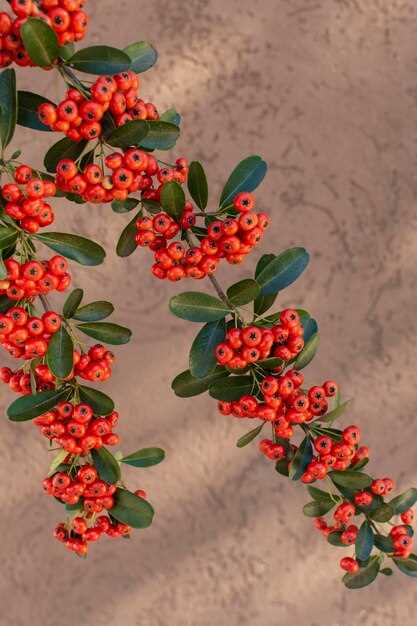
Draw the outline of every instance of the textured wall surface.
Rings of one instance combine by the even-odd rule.
[[[412,0],[206,0],[138,2],[134,0],[89,0],[92,20],[88,43],[104,42],[121,46],[138,39],[148,39],[160,49],[158,68],[143,76],[143,94],[164,109],[174,105],[184,115],[183,136],[176,152],[205,162],[215,195],[236,161],[253,152],[261,153],[270,164],[270,174],[258,194],[260,204],[274,216],[262,250],[278,251],[294,244],[306,245],[313,257],[306,277],[285,293],[281,304],[297,304],[312,310],[321,324],[321,351],[309,373],[309,383],[332,377],[341,382],[345,397],[356,397],[349,421],[359,421],[372,448],[375,473],[396,475],[401,489],[416,483],[416,337],[417,239],[416,180],[417,104],[416,1]],[[118,320],[134,328],[134,341],[121,351],[114,378],[107,387],[114,395],[123,417],[120,430],[128,451],[144,445],[161,445],[169,452],[166,462],[158,467],[129,473],[131,487],[147,489],[158,512],[154,526],[146,531],[134,533],[131,542],[102,540],[85,563],[65,551],[49,536],[62,511],[51,499],[42,496],[40,483],[47,467],[45,445],[31,426],[3,422],[0,447],[2,564],[0,576],[2,608],[1,623],[10,626],[224,626],[318,626],[398,626],[414,626],[417,591],[412,578],[382,579],[366,591],[347,592],[339,582],[339,551],[329,546],[300,512],[306,497],[303,489],[278,478],[254,448],[236,449],[234,443],[248,425],[218,415],[210,399],[180,400],[169,390],[172,377],[186,367],[188,348],[196,329],[168,315],[167,300],[178,288],[151,279],[146,251],[121,261],[113,252],[115,241],[126,220],[106,207],[63,205],[58,213],[59,229],[87,234],[108,248],[106,265],[93,269],[76,268],[75,282],[85,287],[89,298],[109,298],[118,303]],[[20,85],[57,98],[63,87],[52,73],[19,71]],[[35,162],[52,137],[19,130],[28,163]],[[242,268],[220,270],[222,281],[233,282],[253,269],[257,254]],[[12,397],[1,388],[2,410]]]

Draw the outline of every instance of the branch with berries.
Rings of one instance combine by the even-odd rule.
[[[15,70],[6,68],[0,76],[0,175],[0,345],[17,363],[16,367],[0,367],[0,379],[20,396],[7,409],[8,418],[15,422],[32,421],[47,442],[52,459],[43,485],[45,492],[64,506],[66,519],[55,528],[55,537],[79,556],[86,556],[89,544],[106,535],[113,538],[129,536],[132,528],[146,528],[152,523],[154,511],[144,490],[128,491],[120,470],[124,464],[140,468],[156,465],[165,458],[161,448],[142,448],[128,455],[110,452],[120,441],[116,429],[119,419],[113,400],[94,385],[109,380],[116,356],[106,347],[123,345],[130,341],[131,330],[107,320],[115,309],[109,301],[85,302],[82,288],[73,289],[58,309],[50,304],[51,295],[67,292],[72,282],[68,260],[87,266],[95,266],[103,262],[106,253],[100,245],[80,235],[43,230],[55,222],[53,198],[64,194],[57,188],[55,176],[35,169],[20,160],[21,151],[9,152],[16,124],[39,127],[37,110],[43,99],[27,92],[17,92]],[[39,3],[25,0],[13,0],[10,4],[17,17],[13,22],[7,13],[0,13],[0,28],[2,39],[1,65],[17,64],[44,67],[58,72],[68,84],[77,80],[66,60],[77,55],[71,48],[72,42],[81,39],[86,19],[80,0],[43,0]],[[110,63],[130,67],[134,61],[125,53],[116,49]],[[83,62],[93,57],[98,64],[100,55],[113,54],[112,49],[104,47],[89,48]],[[11,54],[11,42],[15,42],[15,54]],[[53,251],[53,255],[45,255],[48,248]]]
[[[65,257],[86,264],[100,262],[104,253],[94,244],[74,235],[38,231],[53,222],[53,211],[43,198],[57,194],[77,203],[109,203],[116,214],[134,213],[120,235],[116,253],[127,257],[139,247],[148,247],[154,256],[150,269],[156,278],[173,281],[208,278],[217,296],[197,291],[184,292],[170,299],[171,313],[187,321],[203,324],[190,349],[189,369],[176,376],[171,386],[177,395],[186,399],[208,391],[222,415],[255,420],[257,426],[239,438],[237,445],[241,449],[259,437],[259,449],[281,475],[306,484],[311,500],[303,509],[332,546],[353,547],[352,555],[341,558],[345,586],[353,589],[367,586],[379,575],[393,574],[385,559],[407,575],[417,577],[417,557],[411,553],[413,506],[417,500],[417,488],[391,498],[394,483],[390,477],[374,478],[363,471],[369,459],[369,448],[361,443],[357,425],[337,429],[334,424],[348,408],[334,380],[308,387],[302,371],[314,357],[319,344],[318,322],[306,311],[293,308],[270,312],[282,290],[291,285],[306,269],[310,255],[301,247],[261,256],[254,275],[224,289],[214,275],[221,261],[240,265],[260,242],[270,220],[265,212],[256,212],[254,192],[266,175],[267,165],[259,155],[246,158],[232,172],[214,209],[208,210],[208,184],[202,164],[180,158],[171,164],[157,158],[154,151],[172,149],[178,137],[181,118],[173,108],[160,115],[155,105],[139,96],[139,76],[155,64],[157,56],[153,47],[141,40],[121,50],[102,45],[75,51],[72,43],[83,35],[87,18],[78,15],[84,3],[78,0],[13,0],[10,4],[17,16],[13,25],[4,13],[0,15],[3,55],[0,64],[19,63],[58,71],[66,86],[59,104],[33,92],[16,92],[13,71],[4,71],[0,83],[0,131],[3,147],[1,169],[14,180],[1,188],[4,201],[0,234],[2,257],[2,344],[14,356],[25,360],[18,372],[2,369],[2,379],[25,396],[12,404],[7,413],[15,420],[33,419],[45,437],[61,446],[44,483],[45,491],[66,504],[71,519],[56,528],[56,536],[80,555],[103,533],[114,537],[127,534],[130,526],[148,526],[153,514],[141,491],[131,495],[120,480],[120,461],[143,468],[161,461],[164,453],[156,448],[143,450],[127,457],[113,456],[106,448],[119,440],[112,430],[118,420],[111,400],[100,391],[81,385],[78,379],[103,380],[108,376],[113,357],[101,344],[85,350],[77,337],[80,331],[105,343],[125,343],[129,331],[103,321],[113,308],[104,302],[81,306],[82,290],[74,290],[65,302],[62,315],[50,310],[44,296],[49,290],[64,290],[69,282]],[[19,152],[6,159],[3,152],[12,137],[15,123],[37,130],[65,134],[45,154],[45,173],[37,172],[18,162]],[[59,255],[40,263],[35,256],[38,243],[49,245]],[[19,38],[19,54],[8,53],[14,37]],[[40,317],[35,310],[37,299],[48,309]],[[83,74],[98,76],[94,81],[83,79]]]

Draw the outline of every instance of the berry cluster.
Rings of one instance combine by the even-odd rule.
[[[154,157],[142,150],[134,148],[130,148],[124,151],[112,153],[105,158],[104,162],[109,171],[105,172],[98,164],[92,163],[86,166],[83,171],[79,171],[76,163],[69,159],[62,159],[57,166],[57,185],[62,191],[80,196],[85,202],[99,203],[110,202],[114,200],[125,200],[130,193],[141,191],[143,198],[154,199],[159,196],[161,182],[163,172]],[[180,159],[177,166],[178,177],[184,181],[186,176],[186,167]]]
[[[119,415],[115,410],[107,417],[96,416],[91,406],[87,403],[73,404],[69,402],[61,402],[52,410],[36,418],[34,422],[40,429],[42,435],[51,441],[55,440],[57,444],[69,453],[79,455],[86,455],[91,449],[98,449],[105,445],[113,446],[119,443],[119,436],[111,431],[118,424]]]
[[[15,358],[21,358],[27,360],[44,357],[47,351],[49,341],[52,335],[58,331],[61,326],[61,318],[59,314],[53,311],[47,311],[40,317],[29,316],[24,307],[13,307],[5,314],[0,316],[0,344],[9,354]]]
[[[38,108],[38,116],[41,122],[56,131],[65,133],[72,141],[89,140],[96,139],[102,135],[102,123],[103,117],[107,111],[111,114],[117,127],[133,120],[159,120],[159,115],[155,106],[151,102],[146,103],[138,96],[139,78],[132,70],[112,76],[103,76],[97,79],[90,89],[89,97],[86,97],[76,89],[71,88],[67,91],[65,99],[56,106],[50,103],[43,103]]]
[[[156,278],[177,281],[187,277],[197,279],[202,279],[215,272],[221,258],[225,258],[230,264],[239,264],[260,240],[269,223],[268,216],[262,212],[258,214],[250,210],[254,207],[254,196],[248,193],[242,193],[237,195],[234,201],[234,210],[241,212],[239,217],[228,217],[211,221],[207,227],[205,236],[201,236],[199,245],[187,247],[179,241],[167,242],[181,232],[193,228],[196,222],[196,217],[191,203],[186,204],[179,225],[166,212],[160,212],[152,218],[147,216],[139,218],[136,225],[137,229],[136,242],[139,247],[149,247],[154,253],[155,262],[151,269]]]
[[[52,224],[54,220],[54,214],[51,206],[43,200],[44,198],[56,196],[56,186],[53,181],[43,180],[38,177],[34,176],[33,170],[28,165],[20,165],[15,170],[14,177],[17,184],[11,183],[6,184],[1,187],[1,194],[6,203],[4,209],[5,213],[19,224],[22,229],[32,234],[37,232],[40,228]]]
[[[40,261],[33,260],[22,263],[13,258],[8,259],[4,262],[7,272],[7,278],[0,280],[0,295],[5,294],[9,299],[19,301],[25,298],[31,299],[39,295],[45,295],[54,290],[61,292],[65,291],[71,284],[71,277],[68,271],[68,264],[65,258],[59,255],[56,255],[48,261]]]
[[[33,393],[32,382],[36,388],[36,392],[40,392],[50,390],[54,388],[54,384],[50,381],[44,380],[36,373],[32,373],[32,381],[30,374],[21,369],[14,371],[8,367],[0,367],[0,381],[8,385],[13,392],[23,395],[30,395]]]
[[[298,313],[292,309],[286,309],[280,313],[280,324],[275,325],[271,328],[261,328],[253,325],[242,328],[232,328],[227,331],[226,340],[217,345],[215,351],[217,362],[221,365],[226,365],[232,369],[240,369],[269,357],[276,357],[287,362],[296,357],[304,348],[303,330]],[[279,383],[275,379],[267,377],[262,384],[262,388],[266,395],[274,395],[278,390]]]
[[[11,0],[10,5],[16,17],[12,16],[5,12],[0,12],[0,34],[1,40],[0,67],[5,67],[14,62],[22,67],[34,65],[29,56],[23,44],[20,34],[21,27],[29,17],[37,17],[45,21],[55,32],[61,46],[80,40],[85,36],[88,20],[86,13],[82,9],[86,0]]]

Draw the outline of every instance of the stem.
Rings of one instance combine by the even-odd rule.
[[[57,66],[59,72],[63,78],[66,83],[69,84],[80,91],[85,97],[90,98],[91,96],[90,92],[85,86],[78,78],[70,68],[63,64]]]
[[[47,312],[51,310],[51,307],[48,300],[46,296],[42,294],[39,294],[39,298],[46,313]]]

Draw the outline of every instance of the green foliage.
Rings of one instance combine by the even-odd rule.
[[[84,293],[82,289],[77,288],[72,291],[68,296],[64,304],[63,309],[63,314],[66,319],[71,319],[76,312],[83,298]]]
[[[36,238],[44,244],[59,254],[67,258],[86,266],[95,266],[101,264],[105,257],[105,251],[100,245],[86,238],[77,235],[54,232],[36,234]]]
[[[178,397],[185,398],[196,396],[208,390],[214,383],[220,379],[226,378],[230,374],[222,367],[218,366],[215,371],[214,371],[203,378],[199,378],[193,377],[189,369],[176,376],[171,385],[172,389]]]
[[[137,219],[141,216],[142,212],[140,210],[131,221],[127,225],[123,230],[119,238],[116,249],[117,255],[121,257],[127,257],[131,255],[136,249],[137,245],[136,244],[135,237],[137,232],[136,227],[136,223]]]
[[[113,130],[106,138],[106,142],[111,146],[125,149],[132,146],[139,146],[149,131],[148,122],[141,120],[132,120]]]
[[[157,51],[148,43],[144,41],[139,41],[129,45],[122,50],[128,55],[131,61],[130,68],[133,71],[137,73],[142,73],[148,70],[156,63],[158,56]]]
[[[0,74],[0,141],[3,151],[8,145],[13,137],[15,129],[17,116],[17,103],[16,80],[15,70],[11,69],[5,69]]]
[[[48,366],[54,375],[58,378],[64,379],[70,374],[73,368],[73,359],[74,347],[72,339],[66,329],[64,324],[62,324],[59,330],[53,334],[49,342],[48,349],[46,357]]]
[[[267,170],[267,164],[258,156],[250,156],[239,163],[231,174],[222,192],[220,200],[220,207],[222,208],[230,204],[238,193],[243,192],[252,192],[258,187],[264,178]]]
[[[353,574],[347,573],[343,578],[343,582],[347,588],[352,589],[357,589],[362,588],[372,583],[376,578],[378,574],[380,567],[380,561],[378,556],[375,556],[370,559],[368,563],[365,567],[361,567],[357,573]]]
[[[129,329],[113,323],[101,322],[97,322],[93,323],[88,323],[78,324],[77,328],[85,334],[101,342],[113,345],[120,345],[128,343],[130,341],[132,333]]]
[[[66,64],[79,71],[96,75],[112,75],[126,71],[132,66],[132,58],[125,52],[116,48],[100,45],[85,48],[78,51],[66,61]]]
[[[263,423],[258,426],[245,434],[239,438],[236,444],[237,448],[242,448],[249,444],[250,443],[259,435],[263,428],[264,424],[265,423]]]
[[[59,52],[59,46],[56,34],[46,22],[37,18],[28,18],[20,28],[20,34],[25,48],[33,62],[40,67],[49,67],[58,58]]]
[[[147,448],[141,449],[121,459],[121,462],[132,466],[140,468],[144,468],[156,465],[162,462],[165,458],[165,452],[160,448],[154,447],[152,448]]]
[[[313,457],[313,448],[310,436],[306,436],[301,443],[296,453],[291,462],[289,469],[289,477],[293,480],[299,480],[304,472],[307,466],[311,461]]]
[[[102,392],[96,389],[90,387],[84,386],[80,386],[79,389],[80,400],[87,403],[91,406],[93,410],[95,415],[104,416],[109,415],[114,409],[114,403],[112,399],[108,396]]]
[[[188,189],[192,198],[198,207],[203,211],[206,209],[208,200],[208,185],[206,175],[203,167],[200,162],[194,161],[190,163],[188,178]]]
[[[117,483],[120,480],[121,476],[120,466],[118,462],[108,449],[102,446],[101,448],[92,450],[91,453],[93,461],[101,479],[108,483],[113,484]]]
[[[400,514],[412,507],[417,501],[417,488],[410,488],[410,489],[396,497],[391,500],[389,504],[395,514]]]
[[[355,551],[357,559],[362,561],[366,561],[371,554],[374,544],[374,534],[371,525],[366,519],[362,524],[359,530],[355,544]]]
[[[60,160],[65,159],[77,160],[83,152],[88,142],[84,140],[77,142],[72,142],[69,138],[65,137],[53,145],[47,152],[44,158],[44,165],[47,171],[51,173],[55,173],[58,164]]]
[[[57,390],[44,391],[34,395],[28,395],[20,397],[17,399],[8,407],[7,414],[10,420],[17,422],[31,420],[54,408],[61,400],[66,400],[69,396],[70,390],[66,386]]]
[[[245,279],[236,283],[228,288],[227,292],[227,296],[232,305],[237,306],[242,306],[248,304],[256,299],[260,293],[260,288],[256,280],[250,279]]]
[[[185,194],[180,184],[174,181],[172,181],[164,184],[161,191],[161,205],[164,211],[170,215],[176,222],[180,221],[182,216],[185,204]]]
[[[296,370],[300,370],[304,368],[311,362],[315,355],[317,351],[319,343],[319,335],[315,334],[307,341],[301,353],[297,357],[295,361],[294,366]]]
[[[255,385],[252,376],[232,376],[227,379],[221,379],[210,386],[209,393],[210,396],[218,400],[229,401],[235,401],[240,399],[242,395],[252,394]]]
[[[154,511],[151,505],[145,500],[135,495],[128,490],[120,488],[116,490],[115,497],[115,504],[111,511],[111,515],[120,522],[124,523],[134,528],[146,528],[150,526],[152,522],[154,514]]]
[[[207,322],[216,321],[222,319],[230,312],[230,308],[217,298],[205,293],[197,292],[185,292],[171,298],[169,307],[172,313],[178,317],[185,320],[195,322]]]
[[[26,91],[18,91],[18,104],[17,123],[21,126],[33,129],[39,131],[52,132],[51,128],[41,122],[38,116],[38,109],[41,104],[48,103],[53,105],[54,103],[48,99],[38,94]]]
[[[105,301],[96,301],[86,305],[77,309],[73,316],[74,320],[85,322],[94,322],[102,320],[108,317],[113,313],[114,309],[113,305],[109,302]]]
[[[309,261],[309,254],[304,248],[296,247],[286,250],[277,256],[273,256],[264,266],[262,270],[256,275],[256,279],[260,286],[262,295],[266,296],[275,294],[290,285],[303,273],[307,266]]]
[[[207,324],[200,330],[192,344],[189,361],[191,375],[197,378],[204,378],[209,374],[214,371],[216,367],[215,348],[218,344],[224,340],[225,336],[225,327],[224,318]]]
[[[141,143],[141,147],[146,150],[168,150],[174,147],[181,131],[178,126],[169,122],[159,120],[157,121],[147,121],[148,127],[148,131],[146,137]]]

